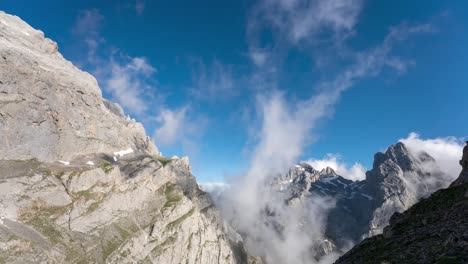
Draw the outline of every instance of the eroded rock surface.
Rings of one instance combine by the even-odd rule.
[[[21,160],[36,159],[47,162],[70,159],[77,155],[97,153],[111,153],[118,150],[131,148],[152,154],[158,154],[157,148],[146,135],[143,126],[125,115],[119,106],[104,100],[95,78],[89,74],[78,69],[57,51],[57,44],[44,36],[43,32],[34,29],[17,17],[0,12],[0,136],[0,159]]]
[[[146,135],[142,125],[127,117],[119,106],[103,99],[96,81],[91,75],[76,68],[58,53],[56,43],[44,37],[43,33],[32,28],[17,17],[0,12],[0,257],[0,263],[242,263],[256,260],[247,256],[240,236],[223,221],[207,195],[198,188],[187,158],[164,158]]]

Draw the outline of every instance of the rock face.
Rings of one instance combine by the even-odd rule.
[[[330,167],[319,171],[307,164],[301,163],[291,167],[288,173],[274,180],[272,184],[274,190],[284,193],[288,204],[296,206],[300,204],[305,205],[313,201],[306,201],[317,197],[332,198],[335,202],[335,206],[327,212],[324,236],[327,247],[319,248],[317,258],[319,259],[321,255],[326,255],[332,252],[341,252],[364,238],[382,233],[383,229],[389,222],[391,216],[396,212],[403,212],[421,199],[428,196],[433,192],[450,184],[446,176],[434,166],[435,160],[426,153],[412,154],[401,142],[389,147],[385,153],[376,153],[374,160],[373,168],[366,173],[366,179],[362,181],[351,181],[337,174]],[[305,224],[304,230],[309,227]],[[432,168],[429,172],[427,167]],[[280,218],[277,222],[281,223]]]
[[[383,233],[367,239],[362,242],[340,258],[336,263],[468,263],[468,207],[468,183],[467,179],[468,159],[468,146],[464,147],[461,163],[462,171],[457,179],[451,184],[449,188],[437,191],[428,198],[422,200],[403,213],[394,213],[391,217],[388,225],[383,229]]]
[[[382,234],[366,239],[340,258],[336,263],[468,263],[468,184],[464,183],[441,190],[422,200],[403,213],[396,213],[391,217],[389,226],[385,227]]]
[[[142,125],[125,116],[119,106],[103,99],[96,80],[93,76],[76,68],[73,64],[65,60],[57,50],[57,44],[51,40],[44,37],[44,33],[34,29],[17,17],[8,15],[0,11],[0,135],[0,159],[21,160],[35,159],[48,162],[70,159],[78,154],[86,154],[108,152],[130,148],[151,154],[158,154],[156,147],[146,135]]]
[[[146,135],[142,126],[124,115],[120,107],[103,99],[96,81],[92,76],[78,69],[60,55],[54,42],[45,38],[43,33],[33,29],[19,18],[0,12],[0,243],[0,263],[245,263],[249,261],[240,236],[221,220],[209,197],[199,189],[192,174],[187,158],[163,158]]]

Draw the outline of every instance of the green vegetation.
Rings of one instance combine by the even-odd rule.
[[[68,262],[66,263],[71,263],[84,264],[89,263],[88,259],[87,259],[86,255],[83,254],[83,252],[79,251],[72,247],[69,247],[65,259]]]
[[[51,243],[56,244],[63,238],[55,223],[55,219],[59,216],[65,214],[69,210],[70,206],[52,206],[41,200],[35,200],[29,207],[21,209],[19,213],[19,219],[26,224],[30,225],[38,231],[48,238]]]
[[[171,162],[172,162],[172,159],[170,158],[162,157],[158,157],[157,159],[161,164],[164,167]]]
[[[111,163],[107,161],[103,162],[100,166],[100,168],[107,174],[108,174],[113,170],[113,166],[112,163]]]
[[[117,250],[120,244],[119,241],[115,240],[116,239],[112,239],[108,241],[106,241],[106,243],[103,247],[103,251],[102,253],[104,263],[106,259],[116,250]]]
[[[125,241],[130,235],[130,233],[122,227],[116,224],[114,224],[115,229],[117,230],[119,234],[123,241]]]
[[[166,200],[165,204],[164,204],[163,208],[168,208],[172,207],[182,200],[182,196],[176,191],[173,184],[172,183],[168,183],[165,188],[165,192],[164,192]]]
[[[190,211],[183,215],[179,218],[170,223],[166,226],[166,229],[172,229],[180,225],[180,224],[194,213],[194,209],[193,207]]]
[[[89,214],[97,210],[97,209],[102,202],[103,201],[96,201],[92,203],[88,208],[86,213]]]

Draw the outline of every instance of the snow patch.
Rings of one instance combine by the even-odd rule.
[[[93,166],[95,165],[94,162],[90,161],[89,161],[85,164]]]
[[[120,156],[121,157],[123,156],[134,152],[133,149],[130,148],[126,150],[117,151],[119,152],[114,152],[115,157],[116,156]]]
[[[117,158],[115,156],[113,157],[114,161],[117,161]]]
[[[67,166],[71,163],[68,161],[64,161],[60,160],[57,162],[59,162]]]

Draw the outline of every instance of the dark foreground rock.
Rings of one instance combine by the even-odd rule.
[[[390,220],[390,225],[385,228],[383,234],[366,239],[340,258],[336,263],[468,263],[468,184],[460,185],[437,191],[428,198],[422,200],[403,213],[395,213]]]

